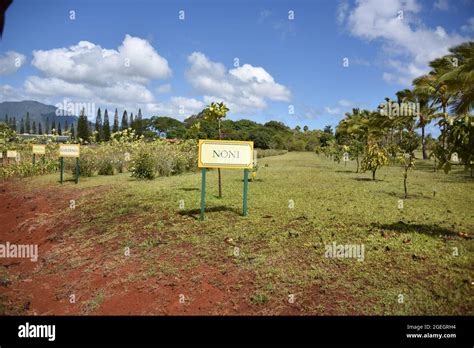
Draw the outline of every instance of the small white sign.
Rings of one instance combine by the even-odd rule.
[[[199,140],[199,144],[198,167],[203,168],[252,168],[253,164],[253,141],[213,140]]]
[[[7,158],[17,158],[17,151],[12,150],[8,150],[7,153]]]
[[[80,145],[78,144],[60,144],[59,147],[59,157],[69,157],[78,158],[80,154]]]
[[[33,154],[37,154],[44,155],[46,152],[46,146],[44,145],[39,145],[33,144],[32,146],[32,150]]]

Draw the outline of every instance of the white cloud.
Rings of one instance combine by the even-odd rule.
[[[111,49],[106,49],[87,41],[81,41],[76,45],[65,48],[33,51],[32,65],[38,69],[47,77],[55,77],[71,83],[84,83],[97,86],[110,85],[119,81],[144,84],[153,79],[162,79],[170,77],[172,73],[165,58],[161,57],[149,43],[143,39],[127,35],[117,50]]]
[[[13,74],[25,64],[26,58],[23,54],[18,53],[14,51],[7,51],[4,55],[0,55],[0,76]]]
[[[433,29],[423,25],[419,19],[421,7],[416,0],[358,0],[355,7],[351,9],[346,21],[352,35],[369,41],[378,40],[382,41],[385,54],[389,57],[399,57],[399,62],[408,66],[390,66],[396,70],[388,73],[392,75],[395,73],[399,76],[391,80],[402,81],[411,81],[418,73],[426,71],[427,63],[432,60],[448,53],[449,48],[470,39],[454,32],[449,34],[443,27],[439,26]],[[385,80],[391,75],[385,75]]]
[[[212,61],[201,52],[194,52],[188,58],[190,66],[186,73],[186,77],[196,92],[203,95],[206,103],[213,101],[225,101],[233,112],[246,111],[266,108],[267,105],[266,100],[289,102],[291,97],[291,94],[287,87],[275,82],[274,78],[262,67],[255,67],[249,64],[244,65],[227,71],[225,67],[222,63]]]

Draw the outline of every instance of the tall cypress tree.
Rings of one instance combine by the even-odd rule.
[[[17,131],[17,126],[16,117],[13,117],[13,125],[12,123],[13,127],[13,129],[16,133]]]
[[[27,112],[26,119],[25,128],[25,132],[29,134],[31,130],[30,123],[30,119],[29,112]]]
[[[95,129],[96,133],[95,140],[96,142],[100,142],[102,140],[103,136],[103,129],[101,113],[101,109],[99,107],[98,109],[95,124]]]
[[[135,124],[136,134],[140,136],[143,134],[143,125],[141,109],[139,109],[137,117],[135,121]]]
[[[118,116],[118,112],[116,108],[114,116],[114,121],[112,131],[112,133],[115,133],[119,131],[119,125]]]
[[[21,118],[20,129],[20,134],[24,134],[25,132],[25,127],[23,118]]]
[[[128,129],[128,117],[127,112],[125,109],[122,117],[121,128],[121,130],[125,130]]]
[[[49,117],[46,117],[45,132],[45,134],[50,134],[50,128]]]
[[[72,123],[70,129],[70,133],[71,139],[73,139],[74,141],[75,137],[74,123]]]
[[[5,114],[5,121],[4,121],[6,125],[9,125],[9,119],[7,114]]]
[[[134,122],[133,111],[130,115],[130,123],[129,127],[132,129],[134,129]]]
[[[58,135],[62,135],[62,131],[60,122],[58,122],[58,128],[57,133]]]
[[[37,122],[33,121],[32,129],[32,133],[35,134],[37,134],[36,123]]]
[[[69,127],[68,126],[68,122],[66,118],[64,129],[65,134],[67,132],[68,132]]]
[[[87,117],[85,116],[85,112],[84,108],[83,108],[79,117],[77,128],[77,137],[83,140],[84,141],[88,141],[89,139],[89,127]]]
[[[38,124],[38,134],[41,135],[43,134],[42,128],[42,124],[40,121]]]
[[[57,134],[57,130],[54,118],[53,119],[51,127],[51,134]]]
[[[108,141],[110,140],[111,132],[110,128],[108,112],[106,108],[104,113],[103,132],[103,139],[104,141]]]

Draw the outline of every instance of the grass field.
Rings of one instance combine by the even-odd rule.
[[[372,182],[370,173],[356,174],[353,161],[345,166],[313,153],[292,153],[260,159],[257,179],[249,183],[249,216],[242,217],[243,170],[223,170],[223,199],[217,198],[217,170],[208,172],[206,220],[199,221],[201,173],[197,172],[140,182],[126,174],[82,178],[77,186],[70,180],[60,186],[57,174],[3,184],[4,196],[21,201],[25,196],[34,201],[44,196],[48,203],[40,215],[25,215],[21,226],[17,223],[3,231],[0,239],[5,240],[14,233],[18,241],[33,240],[36,231],[26,228],[31,224],[41,225],[45,231],[39,238],[40,261],[34,267],[2,263],[2,306],[4,313],[73,314],[311,314],[319,315],[347,314],[427,314],[474,315],[474,241],[474,181],[460,170],[447,175],[434,171],[430,162],[421,163],[409,176],[409,196],[400,210],[397,203],[403,196],[402,169],[396,166],[386,167],[377,172],[377,180]],[[325,245],[336,244],[364,245],[364,259],[325,257]],[[70,199],[75,199],[75,209],[70,208]],[[72,294],[78,297],[73,304],[69,299]],[[0,205],[4,212],[6,198]]]

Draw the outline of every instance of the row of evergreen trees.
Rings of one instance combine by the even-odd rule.
[[[65,122],[63,126],[59,121],[57,126],[53,118],[51,125],[49,121],[49,117],[46,118],[46,123],[44,128],[42,122],[38,122],[38,125],[35,120],[31,122],[30,119],[29,113],[28,111],[25,119],[21,118],[19,125],[17,122],[16,117],[8,117],[8,115],[5,115],[4,122],[6,124],[13,130],[21,134],[37,134],[41,135],[46,134],[53,134],[62,135],[67,132],[74,137],[75,130],[72,123],[69,128],[67,120]]]
[[[88,121],[83,108],[79,117],[77,128],[77,137],[83,140],[99,142],[104,141],[109,141],[112,134],[121,131],[128,129],[133,129],[138,136],[143,135],[143,122],[141,109],[139,109],[138,114],[135,118],[132,112],[129,119],[127,110],[124,110],[121,121],[119,126],[119,118],[117,108],[115,111],[112,128],[111,128],[107,109],[105,109],[103,119],[100,107],[97,112],[94,128],[95,132],[92,131],[92,124]],[[92,139],[93,135],[95,139]]]
[[[25,119],[21,118],[20,123],[17,123],[16,117],[10,117],[6,114],[4,121],[11,129],[22,134],[37,134],[41,135],[46,134],[68,135],[75,139],[77,134],[77,137],[86,141],[93,141],[98,142],[110,140],[112,134],[129,128],[134,130],[138,136],[143,134],[144,123],[142,117],[141,109],[140,108],[136,117],[131,113],[129,118],[126,109],[124,112],[120,124],[117,108],[115,111],[112,128],[111,128],[107,108],[102,119],[101,109],[98,108],[95,125],[88,121],[83,108],[77,123],[77,132],[73,123],[69,126],[67,120],[63,126],[59,121],[57,126],[53,118],[51,125],[47,116],[44,129],[42,122],[31,122],[29,113],[28,111]]]

